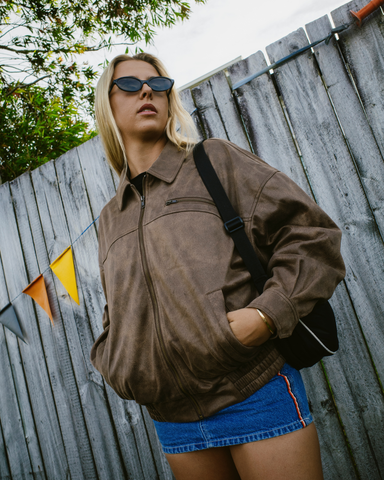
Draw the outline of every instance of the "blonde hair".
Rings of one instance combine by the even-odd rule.
[[[112,82],[115,68],[118,63],[131,60],[142,60],[152,65],[156,70],[160,76],[169,76],[162,62],[156,57],[147,53],[140,53],[133,56],[124,54],[116,56],[108,65],[102,74],[97,84],[95,95],[95,108],[96,122],[101,139],[104,146],[108,162],[119,176],[123,170],[127,171],[128,166],[122,137],[113,115],[109,100],[109,89]],[[190,114],[184,109],[177,91],[174,86],[170,93],[168,101],[168,119],[165,131],[167,138],[179,148],[184,150],[189,154],[198,138],[197,131]]]

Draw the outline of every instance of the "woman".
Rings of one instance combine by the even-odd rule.
[[[112,60],[98,82],[96,93],[96,119],[109,162],[120,176],[117,194],[101,211],[99,227],[99,259],[101,279],[107,303],[103,317],[103,332],[92,347],[91,361],[121,398],[135,400],[146,407],[155,424],[163,449],[177,480],[288,479],[323,479],[317,434],[309,409],[300,373],[288,365],[270,340],[271,336],[289,337],[299,318],[309,313],[318,300],[329,298],[345,273],[340,251],[340,231],[330,218],[290,179],[252,154],[227,141],[216,139],[206,140],[204,146],[235,208],[244,220],[246,230],[264,266],[271,276],[259,296],[242,261],[225,231],[217,210],[196,170],[192,155],[194,126],[160,60],[144,53],[132,57],[121,55]]]

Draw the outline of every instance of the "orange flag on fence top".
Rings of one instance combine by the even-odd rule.
[[[4,325],[23,341],[23,342],[27,344],[25,340],[15,311],[13,305],[10,303],[0,311],[0,322]]]
[[[23,290],[23,294],[24,293],[30,296],[45,310],[49,317],[53,325],[53,321],[46,288],[44,278],[41,273],[36,279]]]
[[[69,246],[50,266],[53,271],[58,278],[74,301],[80,305],[78,295],[73,258],[71,246]]]

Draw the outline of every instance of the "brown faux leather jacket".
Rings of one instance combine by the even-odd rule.
[[[289,337],[299,318],[309,313],[318,299],[328,299],[346,273],[340,251],[341,232],[332,220],[289,178],[254,155],[227,141],[211,138],[203,144],[234,207],[245,222],[245,228],[267,272],[271,275],[261,296],[256,290],[230,236],[226,234],[220,216],[197,171],[191,153],[188,157],[169,141],[158,158],[145,175],[143,198],[122,173],[117,193],[101,211],[99,227],[99,259],[101,279],[107,303],[103,317],[103,332],[92,347],[90,358],[93,365],[122,399],[133,399],[146,406],[152,418],[158,421],[185,422],[201,419],[246,398],[268,382],[285,363],[270,340],[258,347],[245,346],[234,336],[225,313],[245,307],[257,307],[273,318],[279,338]]]

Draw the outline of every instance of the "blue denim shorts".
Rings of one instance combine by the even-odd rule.
[[[299,371],[298,371],[287,364],[264,386],[242,402],[226,407],[215,414],[200,421],[179,423],[153,421],[163,450],[166,454],[174,454],[195,451],[215,447],[220,447],[246,443],[265,439],[286,434],[305,427],[313,421],[309,408],[304,385]]]

